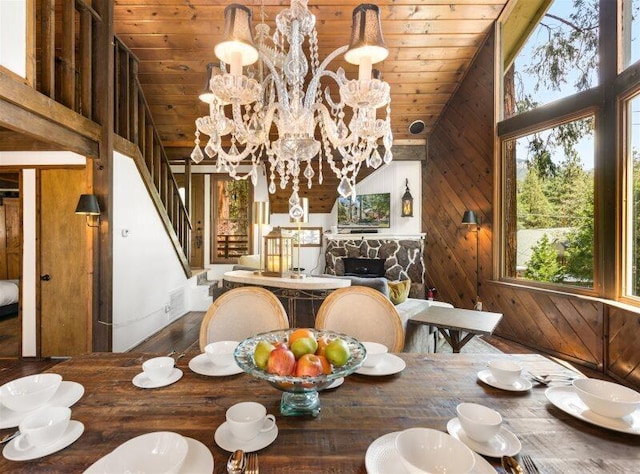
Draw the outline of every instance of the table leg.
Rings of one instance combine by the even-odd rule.
[[[438,328],[440,333],[444,336],[446,341],[450,344],[453,353],[459,353],[460,351],[475,335],[474,333],[466,333],[462,338],[463,332],[458,330],[442,328]]]

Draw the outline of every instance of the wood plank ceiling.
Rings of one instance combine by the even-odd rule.
[[[380,7],[383,33],[389,50],[388,58],[376,66],[391,87],[391,120],[395,146],[401,146],[403,153],[396,153],[396,157],[423,156],[426,140],[447,103],[455,91],[493,23],[509,0],[382,0],[375,3]],[[197,99],[205,83],[207,62],[217,62],[213,52],[214,45],[221,41],[224,23],[222,13],[229,2],[220,0],[115,0],[114,13],[116,34],[140,60],[139,79],[170,159],[183,159],[189,155],[193,146],[195,119],[208,113],[207,106]],[[360,3],[353,0],[310,0],[309,7],[317,19],[319,54],[321,60],[335,49],[348,43],[353,9]],[[253,1],[245,4],[253,10],[254,25],[260,20],[263,3],[265,17],[274,32],[273,22],[278,12],[290,4],[284,0]],[[335,200],[337,180],[325,179],[325,185],[312,188],[311,203],[318,202],[314,197],[330,195],[326,201],[329,206]],[[346,63],[341,56],[329,67],[334,71],[341,65],[351,79],[357,76],[357,67]],[[272,197],[272,206],[276,212],[286,212],[277,209],[285,206],[290,190]],[[420,134],[409,133],[409,124],[421,119],[426,125]],[[313,206],[311,212],[329,212]],[[409,146],[420,147],[413,155]]]

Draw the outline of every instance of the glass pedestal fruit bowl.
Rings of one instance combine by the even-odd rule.
[[[253,356],[257,344],[263,340],[275,345],[277,343],[288,343],[288,336],[296,329],[290,329],[262,333],[246,339],[239,344],[235,350],[234,355],[236,362],[244,371],[255,377],[266,381],[279,390],[283,391],[280,408],[283,416],[302,416],[306,415],[317,416],[321,410],[318,392],[340,377],[345,377],[357,370],[362,364],[366,355],[366,350],[360,342],[349,336],[331,331],[311,329],[316,339],[322,336],[330,340],[341,338],[348,346],[350,355],[346,363],[340,367],[333,366],[331,374],[324,374],[314,377],[299,377],[291,375],[280,375],[269,373],[257,366]]]

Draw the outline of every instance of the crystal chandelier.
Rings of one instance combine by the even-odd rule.
[[[318,156],[318,183],[322,183],[322,156],[339,180],[338,192],[342,197],[355,196],[356,177],[363,163],[374,168],[391,161],[390,88],[371,67],[389,55],[382,36],[378,6],[364,3],[354,9],[350,44],[337,48],[320,63],[315,18],[308,9],[306,0],[292,0],[290,7],[280,12],[275,19],[277,30],[269,37],[269,26],[265,24],[263,6],[261,23],[255,27],[256,42],[251,27],[252,11],[243,5],[231,4],[225,8],[224,40],[213,49],[220,62],[220,68],[210,70],[209,90],[200,97],[210,105],[209,115],[196,119],[196,145],[190,157],[197,163],[205,158],[199,146],[201,132],[210,137],[204,148],[205,155],[216,159],[217,171],[223,170],[236,179],[251,179],[255,186],[262,155],[266,156],[270,166],[269,193],[275,193],[277,179],[282,190],[291,182],[292,192],[289,202],[291,218],[300,218],[303,212],[299,195],[300,180],[305,178],[310,189],[315,173],[311,161]],[[358,79],[348,80],[342,67],[335,72],[326,69],[329,63],[344,52],[346,61],[359,66]],[[325,78],[338,84],[339,97],[332,97],[328,86],[322,91],[321,81]],[[237,166],[250,161],[252,170],[242,176]],[[376,113],[382,107],[386,107],[386,118],[378,119]],[[383,158],[377,148],[380,138],[384,147]],[[352,110],[350,120],[345,113],[346,107]],[[302,47],[306,45],[309,51],[308,60]],[[269,136],[274,123],[277,134]]]

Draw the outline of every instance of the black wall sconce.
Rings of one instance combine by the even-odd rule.
[[[97,198],[94,194],[82,194],[79,199],[75,212],[77,214],[86,215],[86,220],[87,226],[92,227],[99,227],[100,223],[100,208],[98,203]],[[95,224],[90,224],[90,216],[96,216]]]
[[[402,210],[401,217],[413,217],[413,198],[408,187],[408,180],[407,178],[405,184],[406,188],[405,192],[402,197]]]

